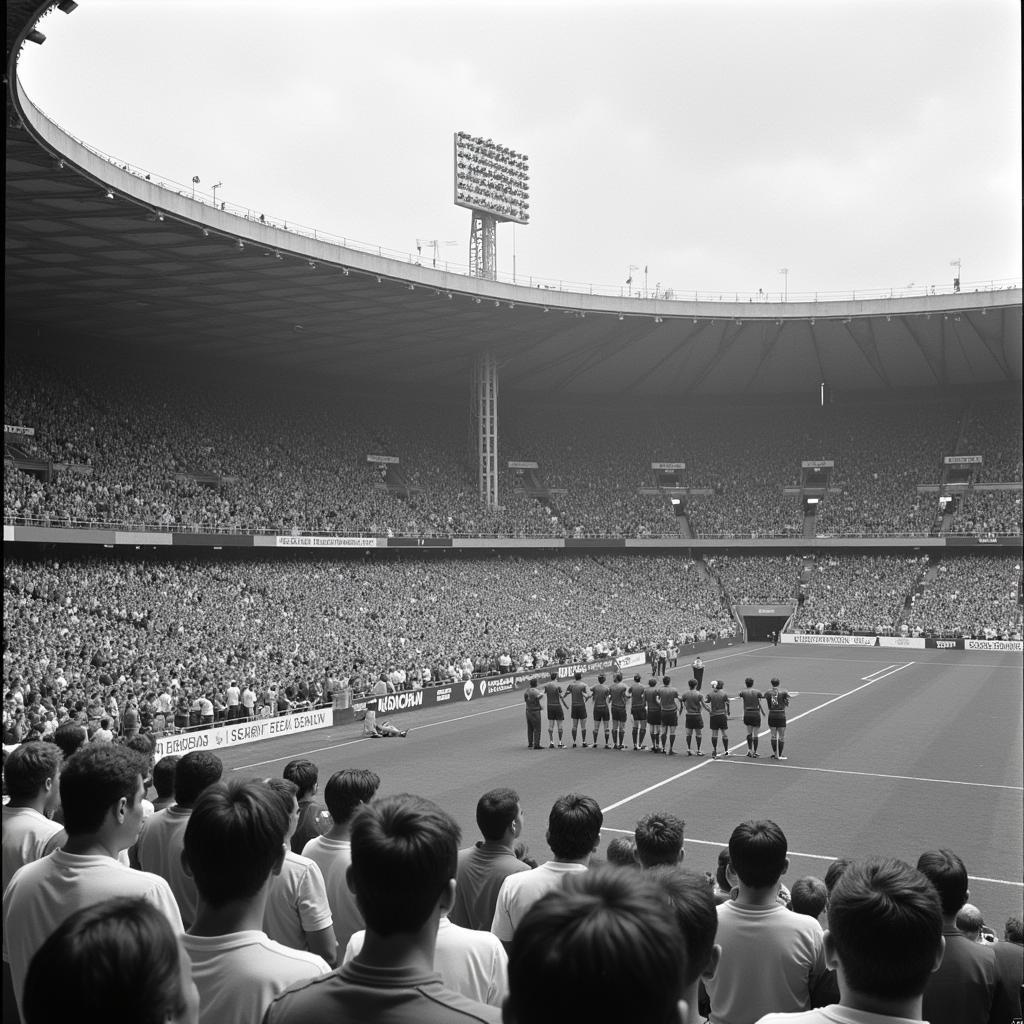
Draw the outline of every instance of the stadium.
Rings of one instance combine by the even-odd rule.
[[[686,867],[711,874],[735,824],[752,818],[777,820],[790,839],[788,884],[841,858],[894,857],[914,863],[924,850],[953,849],[967,866],[971,900],[1001,936],[1003,920],[1022,917],[1022,522],[1021,279],[894,289],[824,296],[634,288],[584,288],[497,270],[494,223],[530,220],[524,209],[459,187],[463,151],[522,168],[526,158],[463,132],[455,136],[456,203],[473,211],[469,265],[439,261],[437,239],[405,254],[303,229],[108,156],[44,114],[18,78],[23,52],[60,32],[75,3],[8,3],[5,228],[4,759],[74,724],[94,743],[149,737],[153,761],[215,751],[227,780],[275,778],[297,758],[316,762],[322,791],[333,773],[358,766],[378,773],[382,794],[417,793],[445,808],[468,847],[478,836],[477,801],[485,791],[512,786],[524,811],[519,838],[537,861],[547,860],[547,810],[563,793],[589,794],[604,813],[600,848],[660,811],[686,819]],[[634,718],[631,741],[600,745],[594,686],[633,676],[685,692],[691,675],[724,681],[732,739],[681,729],[652,758]],[[785,748],[765,724],[758,762],[737,712],[745,677],[766,694],[774,676],[792,697]],[[536,682],[569,686],[576,677],[590,701],[577,749],[577,717],[539,719],[539,742],[522,743],[524,699]]]

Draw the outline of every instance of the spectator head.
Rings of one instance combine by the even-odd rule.
[[[359,806],[372,800],[380,785],[381,780],[374,771],[366,769],[343,769],[333,774],[325,787],[324,798],[328,810],[335,825],[348,823]]]
[[[574,680],[578,682],[582,680],[582,673],[578,672],[574,672]]]
[[[606,677],[604,673],[600,673],[597,678],[597,682],[600,684],[604,684],[606,681]]]
[[[788,869],[787,840],[780,827],[772,820],[746,821],[735,828],[729,840],[730,871],[742,885],[755,889],[762,889],[776,886],[780,878]]]
[[[769,681],[771,686],[776,688],[780,686],[780,678],[773,678]]]
[[[666,897],[673,910],[686,947],[686,966],[685,983],[688,989],[685,998],[690,1006],[696,1008],[696,988],[699,979],[712,977],[718,964],[722,948],[715,943],[718,921],[716,903],[706,878],[676,865],[662,865],[652,869],[647,876]]]
[[[917,868],[932,882],[939,894],[943,915],[949,919],[954,919],[959,910],[967,901],[969,894],[967,883],[967,871],[961,859],[954,852],[947,850],[926,851],[919,857]]]
[[[254,898],[267,883],[271,875],[280,872],[286,849],[285,841],[289,820],[281,797],[262,781],[233,779],[226,783],[216,781],[201,792],[192,809],[184,836],[184,864],[193,878],[200,898],[208,905],[215,908]]]
[[[730,864],[729,851],[727,847],[720,849],[718,856],[715,875],[715,879],[720,889],[727,893],[731,891],[732,885],[727,877],[727,872]]]
[[[180,755],[167,755],[155,763],[152,772],[152,784],[156,792],[157,798],[165,800],[173,797],[176,766],[180,759]]]
[[[96,834],[106,829],[117,834],[120,849],[125,849],[134,843],[142,824],[143,775],[147,766],[139,754],[122,746],[110,744],[88,744],[63,764],[60,779],[60,792],[65,830],[69,836]]]
[[[752,688],[754,684],[754,679],[751,677],[745,677],[744,683],[747,688]]]
[[[197,1024],[200,999],[192,978],[190,961],[164,914],[142,898],[111,898],[74,912],[52,933],[32,957],[25,980],[22,1008],[24,1024],[40,1024],[55,1020],[101,1020],[109,1024]]]
[[[689,689],[694,690],[696,689],[698,684],[696,679],[690,679],[688,682]]]
[[[636,844],[632,838],[625,836],[617,836],[608,843],[606,850],[607,863],[611,866],[637,868],[638,864],[636,857]]]
[[[813,876],[805,876],[795,881],[791,888],[790,909],[796,913],[815,918],[819,917],[826,908],[828,901],[828,890],[823,880]]]
[[[522,813],[517,791],[507,788],[498,788],[487,792],[479,799],[476,810],[476,822],[485,840],[492,841],[500,841],[511,831],[512,838],[516,836],[522,828]]]
[[[549,677],[551,681],[557,681],[558,677],[557,671],[551,670],[549,673]]]
[[[285,841],[290,841],[298,826],[299,816],[298,794],[299,790],[296,783],[288,779],[267,778],[262,781],[277,795],[288,818],[288,828]]]
[[[853,861],[846,858],[836,858],[830,865],[826,872],[824,880],[828,893],[831,894],[842,875]]]
[[[1020,917],[1010,916],[1005,923],[1004,936],[1004,940],[1012,943],[1024,945],[1024,922]]]
[[[965,903],[958,912],[955,919],[956,927],[968,937],[974,941],[980,941],[982,929],[985,924],[980,909],[971,903]]]
[[[58,726],[53,735],[53,742],[60,748],[65,759],[71,756],[88,741],[88,732],[84,726],[69,720]]]
[[[148,735],[139,734],[123,740],[123,745],[134,751],[144,758],[147,765],[147,771],[143,781],[148,785],[151,780],[154,763],[153,759],[155,747],[153,741]]]
[[[51,809],[56,806],[59,796],[59,781],[62,759],[61,749],[51,742],[32,741],[21,744],[13,749],[4,762],[3,771],[5,790],[13,804],[22,806],[42,801],[41,811]]]
[[[674,865],[683,859],[684,852],[683,848],[685,821],[671,814],[663,812],[656,812],[644,816],[637,823],[635,830],[635,839],[638,863],[645,869],[660,865]]]
[[[348,882],[366,922],[367,930],[384,937],[415,933],[449,909],[454,899],[454,882],[461,831],[455,821],[433,802],[411,794],[400,794],[364,804],[353,818],[351,840],[352,863],[348,873]]]
[[[314,795],[318,785],[318,766],[308,759],[296,759],[288,763],[285,767],[282,774],[283,778],[292,782],[298,787],[298,800]]]
[[[642,679],[640,673],[635,673],[633,679],[635,683],[641,683]]]
[[[201,793],[209,786],[220,781],[223,773],[223,766],[219,757],[205,750],[189,751],[182,756],[175,768],[174,792],[176,803],[186,808],[193,806]]]
[[[671,909],[661,892],[643,877],[609,867],[582,873],[531,906],[518,926],[512,943],[508,968],[509,989],[502,1013],[505,1024],[561,1024],[568,1020],[585,1020],[593,1024],[619,1024],[623,1021],[639,1021],[663,1024],[684,1019],[686,1007],[682,1003],[687,968],[685,946]]]
[[[621,673],[615,673],[613,680],[614,683],[619,683],[623,681],[623,677]]]
[[[550,812],[546,840],[556,859],[563,861],[584,860],[594,852],[599,844],[603,815],[597,803],[593,798],[577,794],[569,794],[556,800]]]
[[[649,687],[657,687],[657,680],[655,677],[651,677],[648,681]]]
[[[830,962],[838,961],[840,991],[850,990],[877,999],[898,1001],[920,996],[930,975],[940,964],[943,948],[943,916],[939,897],[934,887],[925,875],[902,861],[877,859],[850,865],[836,884],[829,901],[826,954]]]

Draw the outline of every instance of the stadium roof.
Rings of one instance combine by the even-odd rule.
[[[58,334],[119,340],[146,352],[174,352],[184,359],[225,358],[259,366],[433,388],[466,384],[476,355],[491,350],[499,361],[503,388],[587,395],[765,395],[807,391],[824,381],[838,391],[970,386],[1021,381],[1021,289],[819,303],[694,302],[586,295],[480,280],[333,244],[228,212],[145,179],[74,140],[35,108],[16,79],[17,55],[25,35],[52,4],[15,0],[7,5],[6,252],[5,299],[7,323]]]

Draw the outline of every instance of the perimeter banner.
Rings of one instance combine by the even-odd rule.
[[[381,546],[386,546],[386,540],[374,537],[347,537],[300,535],[296,536],[288,535],[274,537],[275,547],[326,548],[369,548]]]
[[[862,646],[871,647],[876,646],[879,638],[872,636],[813,634],[782,634],[781,643],[786,643],[810,645]]]
[[[885,648],[926,649],[926,642],[925,638],[917,637],[902,637],[880,636],[878,639],[878,646]]]
[[[1024,653],[1024,642],[1017,640],[977,640],[967,639],[963,641],[965,650],[972,651],[978,651]]]
[[[225,726],[161,737],[155,740],[154,760],[173,754],[184,754],[194,750],[214,750],[309,731],[331,727],[334,723],[334,708],[327,707],[275,718],[244,720],[237,720]]]

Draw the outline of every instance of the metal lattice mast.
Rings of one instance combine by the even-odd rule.
[[[497,280],[496,233],[497,220],[493,215],[475,209],[472,213],[470,236],[469,259],[470,275],[487,280]]]
[[[493,355],[488,352],[478,356],[474,364],[472,406],[473,433],[476,443],[476,462],[478,469],[478,484],[480,500],[490,509],[499,505],[498,484],[498,376],[497,363]]]

